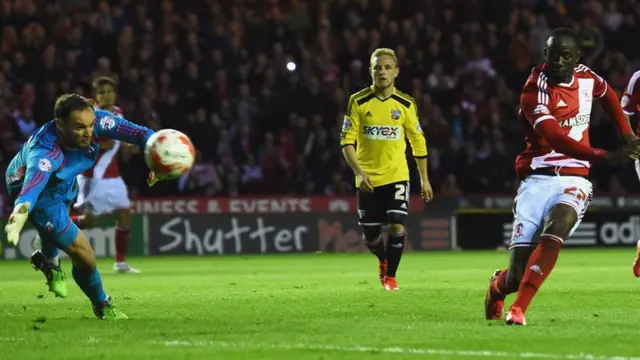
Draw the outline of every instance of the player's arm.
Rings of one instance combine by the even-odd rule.
[[[427,158],[428,152],[425,138],[422,129],[420,125],[417,104],[412,99],[411,106],[407,112],[407,120],[404,124],[405,133],[409,141],[418,169],[421,182],[421,194],[425,200],[430,201],[433,197],[433,191],[430,184],[428,176],[428,165]]]
[[[606,81],[590,70],[595,82],[594,84],[593,95],[600,103],[605,111],[614,122],[619,133],[627,144],[632,142],[637,139],[630,126],[630,123],[621,106],[620,100],[614,90],[608,85]]]
[[[636,113],[636,110],[640,104],[640,71],[636,71],[632,76],[623,93],[620,104],[623,112],[629,124],[630,124],[630,117]],[[637,130],[640,130],[639,126]]]
[[[42,191],[49,180],[52,173],[58,170],[62,161],[63,155],[59,147],[55,146],[50,149],[33,149],[27,158],[25,176],[22,188],[15,201],[14,206],[27,203],[31,204],[29,211],[30,212]]]
[[[360,119],[358,111],[358,106],[354,96],[352,95],[349,100],[346,113],[344,119],[340,139],[340,144],[344,158],[356,176],[362,180],[364,188],[362,190],[371,191],[373,187],[367,175],[360,166],[357,160],[356,149],[357,140],[360,123]]]
[[[537,134],[543,138],[554,150],[576,159],[593,162],[602,160],[607,153],[605,150],[586,146],[564,134],[556,118],[550,112],[547,105],[544,101],[541,104],[536,90],[528,90],[523,93],[520,100],[521,110],[523,114],[533,127]]]
[[[38,198],[48,182],[52,173],[59,169],[62,163],[63,155],[59,147],[55,146],[48,148],[32,148],[25,163],[26,165],[25,176],[22,188],[15,201],[14,208],[4,229],[8,242],[14,246],[18,244],[21,232]]]
[[[105,151],[113,149],[115,142],[113,139],[108,139],[102,138],[97,140],[100,146],[100,150],[104,150]]]
[[[114,116],[104,115],[102,116],[98,116],[94,130],[96,137],[101,137],[123,141],[123,142],[137,145],[144,149],[147,141],[154,131],[146,127],[135,124],[119,116]]]
[[[356,149],[358,130],[360,123],[357,106],[354,96],[351,96],[349,100],[343,122],[340,139],[340,145],[345,159],[355,174],[359,174],[362,170],[357,162]]]
[[[424,182],[428,182],[427,157],[428,152],[426,142],[419,120],[418,110],[414,101],[411,101],[411,107],[408,109],[407,120],[404,125],[405,133],[411,146],[414,157],[418,166],[421,179]]]

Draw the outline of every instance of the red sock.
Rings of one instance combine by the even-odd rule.
[[[495,289],[497,289],[502,295],[506,296],[516,291],[517,291],[517,289],[513,289],[507,282],[508,278],[508,269],[503,269],[494,282]]]
[[[84,224],[83,219],[84,221],[84,216],[82,215],[77,215],[75,216],[71,216],[71,221],[77,225],[79,229],[85,229]]]
[[[116,253],[115,258],[116,262],[124,262],[126,259],[129,241],[129,230],[119,228],[115,228],[115,249]]]
[[[524,313],[526,311],[536,293],[553,269],[557,261],[562,244],[562,239],[554,235],[546,234],[541,234],[541,242],[530,256],[524,275],[519,288],[517,297],[513,305],[521,308]]]

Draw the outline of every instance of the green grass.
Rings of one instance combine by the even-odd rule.
[[[530,355],[529,359],[587,359],[576,355],[580,353],[594,354],[606,358],[640,356],[640,282],[631,274],[632,250],[563,250],[558,266],[529,309],[527,327],[507,327],[501,322],[489,323],[483,319],[482,302],[491,272],[507,263],[507,254],[496,252],[416,253],[405,254],[398,278],[402,291],[385,293],[377,280],[377,262],[368,254],[320,254],[277,256],[182,258],[132,258],[131,263],[145,272],[139,276],[111,274],[111,261],[100,261],[105,288],[132,319],[118,322],[96,321],[88,303],[69,275],[70,296],[66,299],[55,299],[46,289],[42,275],[31,270],[26,261],[0,261],[0,359],[15,359],[280,359],[520,359],[523,353],[539,353],[547,357]],[[471,351],[507,352],[509,354],[481,353]]]

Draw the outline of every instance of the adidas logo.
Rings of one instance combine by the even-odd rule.
[[[364,115],[367,117],[371,117],[372,115],[370,111],[366,111],[368,112]]]
[[[539,265],[534,265],[529,268],[529,269],[534,272],[540,275],[544,275]]]
[[[557,104],[556,107],[566,107],[568,106],[566,102],[565,102],[561,99],[560,99]]]
[[[406,210],[407,209],[407,205],[408,204],[404,203],[400,206],[401,208]]]

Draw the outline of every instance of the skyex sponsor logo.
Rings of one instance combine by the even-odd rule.
[[[401,126],[378,126],[364,125],[363,128],[363,137],[376,140],[397,140],[401,138]]]
[[[564,246],[589,246],[597,244],[598,233],[596,223],[590,222],[582,222],[575,231],[572,236],[564,241]],[[513,226],[513,223],[503,223],[503,238],[505,246],[508,246],[511,242]],[[523,236],[527,236],[529,235],[524,233],[519,237],[524,240]],[[533,235],[534,241],[538,241],[538,236]]]
[[[631,245],[636,243],[640,238],[640,216],[629,216],[628,220],[623,222],[617,221],[608,221],[600,223],[599,232],[599,237],[603,244],[608,245]]]

